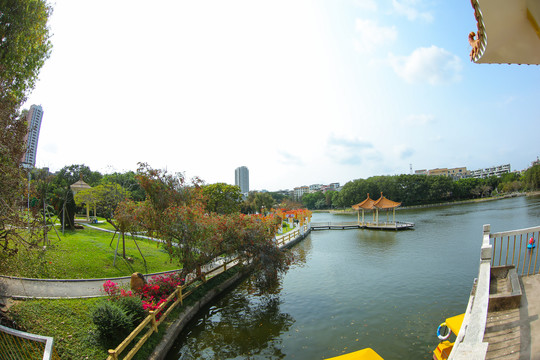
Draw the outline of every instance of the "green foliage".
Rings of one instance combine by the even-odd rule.
[[[524,182],[526,186],[529,190],[536,190],[540,189],[540,165],[534,165],[525,172],[524,177]]]
[[[49,55],[51,47],[47,25],[48,18],[52,10],[43,0],[0,0],[0,200],[0,245],[2,249],[0,257],[16,254],[20,247],[35,245],[37,234],[36,223],[28,221],[29,217],[24,218],[19,210],[18,202],[23,196],[26,187],[25,181],[26,175],[19,166],[20,160],[25,150],[24,143],[24,137],[27,133],[26,112],[19,113],[19,108],[26,99],[27,94],[33,89],[40,70]],[[25,226],[30,230],[26,237],[20,237],[20,233],[14,229]],[[35,219],[36,214],[32,214],[31,220]]]
[[[114,302],[108,301],[101,301],[93,310],[91,316],[93,322],[96,326],[99,338],[108,347],[114,347],[131,332],[133,325],[133,321],[132,316],[127,314],[121,307]]]
[[[265,192],[264,193],[260,192],[253,192],[248,193],[248,196],[241,205],[241,212],[245,214],[253,214],[262,212],[264,208],[264,211],[268,211],[275,206],[276,203],[274,199],[269,193]]]
[[[408,175],[386,176],[378,176],[365,179],[359,179],[351,181],[345,184],[340,192],[332,198],[333,205],[341,207],[348,207],[364,200],[369,193],[372,199],[377,199],[382,191],[387,198],[401,203],[405,206],[428,204],[459,200],[463,200],[488,196],[496,189],[502,192],[513,192],[523,189],[518,174],[505,174],[502,178],[492,177],[486,179],[466,178],[455,181],[448,177],[442,176]],[[314,201],[309,196],[309,201]],[[316,206],[316,202],[311,206]]]
[[[132,328],[136,327],[147,315],[143,308],[143,306],[141,298],[137,296],[123,296],[118,299],[117,303],[122,310],[132,319]]]
[[[28,92],[33,89],[40,70],[49,55],[52,46],[49,40],[50,34],[46,23],[53,9],[44,0],[0,0],[0,104],[8,102],[19,105],[23,103]]]
[[[320,209],[326,207],[326,198],[322,191],[318,191],[318,192],[311,193],[307,193],[303,195],[301,200],[303,205],[309,209]]]
[[[121,185],[120,186],[124,189],[129,192],[130,198],[136,201],[144,201],[146,197],[144,190],[140,185],[136,178],[136,174],[132,171],[128,171],[124,173],[120,173],[116,172],[111,174],[102,175],[101,184],[108,184],[108,183]]]
[[[79,206],[84,204],[93,207],[95,207],[98,215],[106,219],[111,225],[116,226],[113,220],[113,216],[119,204],[123,201],[129,198],[129,193],[117,183],[104,183],[88,189],[82,190],[75,195],[75,203]]]
[[[214,184],[206,185],[202,187],[202,192],[206,199],[206,207],[208,211],[220,214],[229,214],[238,212],[240,209],[240,204],[242,200],[242,194],[239,187],[223,183],[218,183]]]

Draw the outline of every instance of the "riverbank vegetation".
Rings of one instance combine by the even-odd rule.
[[[454,181],[450,177],[442,176],[410,175],[376,176],[365,179],[356,179],[345,184],[339,192],[316,193],[304,194],[301,201],[309,209],[347,208],[364,200],[368,194],[375,200],[383,193],[388,198],[401,203],[405,206],[425,205],[475,199],[523,191],[532,191],[540,189],[540,165],[535,165],[522,174],[511,173],[505,174],[500,177],[495,176],[483,179],[477,178],[465,178]]]

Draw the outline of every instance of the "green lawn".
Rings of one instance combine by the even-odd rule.
[[[10,308],[8,316],[19,324],[26,332],[54,337],[54,347],[61,359],[86,359],[90,360],[105,359],[107,355],[107,348],[100,344],[97,334],[96,327],[93,323],[90,315],[98,302],[108,300],[104,298],[89,298],[85,299],[63,299],[57,300],[35,299],[23,301],[18,301]],[[234,268],[213,278],[198,288],[184,302],[184,306],[179,306],[173,310],[160,327],[158,333],[154,333],[137,354],[134,359],[146,359],[161,340],[167,327],[175,321],[186,306],[192,305],[211,289],[237,273],[238,268]],[[116,339],[119,343],[124,339]]]
[[[149,240],[137,239],[137,243],[146,261],[146,267],[133,239],[129,237],[125,237],[126,251],[126,257],[132,258],[133,261],[127,261],[122,258],[122,241],[120,241],[115,265],[113,266],[115,249],[118,237],[111,243],[112,234],[84,227],[84,230],[66,231],[64,236],[59,229],[60,240],[53,229],[49,234],[50,244],[44,252],[41,246],[31,250],[20,250],[16,256],[9,258],[4,258],[0,265],[0,274],[7,275],[38,278],[73,278],[110,278],[130,275],[134,272],[150,273],[176,269],[180,266],[175,261],[171,261],[161,244]]]

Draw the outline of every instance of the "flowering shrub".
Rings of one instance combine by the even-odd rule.
[[[177,287],[184,284],[184,279],[180,277],[180,274],[176,273],[171,274],[163,275],[156,275],[152,277],[147,284],[145,284],[141,290],[141,294],[143,298],[151,301],[155,299],[166,299],[169,295],[175,291]]]
[[[156,303],[153,301],[149,301],[143,300],[142,303],[143,309],[146,311],[155,311],[160,305],[166,301],[166,300],[167,299],[163,298]],[[156,320],[160,320],[159,319],[161,315],[161,312],[160,312],[156,314]]]
[[[107,280],[103,285],[104,291],[109,297],[110,298],[114,300],[118,298],[120,293],[120,288],[119,288],[117,283],[112,282],[111,280]]]
[[[151,278],[148,283],[144,285],[139,294],[135,294],[130,290],[121,289],[115,281],[107,280],[103,285],[103,290],[108,296],[110,300],[120,304],[120,306],[128,315],[133,317],[134,322],[141,321],[141,315],[136,308],[141,307],[140,311],[145,312],[156,310],[161,304],[165,302],[167,297],[176,290],[177,286],[183,285],[185,281],[178,273],[163,275],[156,275]],[[161,313],[156,314],[156,319],[159,320]],[[133,301],[126,301],[132,297]],[[140,300],[136,301],[134,300],[140,297]]]

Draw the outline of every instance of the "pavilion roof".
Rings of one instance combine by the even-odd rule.
[[[369,210],[376,208],[379,209],[388,209],[395,208],[401,205],[401,203],[390,200],[383,196],[381,191],[381,196],[378,200],[374,200],[370,198],[369,193],[367,194],[367,198],[363,201],[359,203],[352,206],[353,209],[358,210],[362,209]]]
[[[478,29],[477,34],[471,33],[469,41],[473,47],[471,54],[471,60],[477,63],[540,64],[540,1],[536,0],[471,0]],[[477,36],[476,41],[471,42],[471,35]]]
[[[381,209],[388,209],[395,208],[401,205],[401,203],[390,200],[383,196],[382,191],[381,193],[381,197],[372,205],[375,207]]]
[[[375,200],[371,199],[368,192],[367,197],[364,201],[363,201],[359,203],[352,206],[353,209],[358,210],[361,208],[371,210],[369,209],[373,209],[373,205],[375,202]]]
[[[82,180],[82,177],[80,180],[70,186],[71,190],[75,193],[76,193],[82,190],[91,188],[91,186]]]

